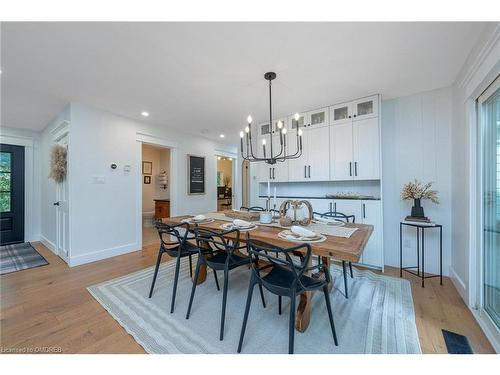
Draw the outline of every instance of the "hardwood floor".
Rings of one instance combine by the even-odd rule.
[[[86,287],[154,265],[157,249],[156,244],[146,246],[140,251],[81,266],[70,268],[41,243],[33,243],[34,247],[49,261],[50,265],[0,276],[1,305],[0,312],[0,348],[4,351],[15,352],[15,348],[57,347],[64,353],[144,353],[143,349],[134,340],[92,297],[87,291]],[[442,328],[450,330],[467,336],[475,353],[495,353],[470,312],[463,302],[449,279],[445,278],[441,287],[438,279],[429,279],[426,283],[426,287],[422,289],[417,278],[405,275],[411,282],[416,315],[417,327],[423,353],[447,353],[441,332]],[[386,268],[386,274],[398,277],[398,269]]]

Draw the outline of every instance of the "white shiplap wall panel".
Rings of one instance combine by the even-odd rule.
[[[411,203],[400,201],[400,192],[403,184],[415,178],[423,182],[434,181],[434,188],[438,190],[441,204],[436,205],[427,201],[423,202],[426,215],[432,220],[443,224],[443,272],[447,276],[450,263],[451,199],[451,89],[446,88],[382,102],[382,124],[383,140],[382,149],[383,167],[384,241],[385,265],[399,266],[399,221],[410,213]],[[426,234],[426,271],[438,273],[438,249],[439,241],[438,230],[427,229]],[[406,240],[403,245],[406,266],[416,264],[415,236],[414,229],[409,228],[404,231]]]

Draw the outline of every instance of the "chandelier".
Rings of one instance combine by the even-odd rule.
[[[258,157],[254,155],[252,135],[252,117],[248,116],[247,121],[247,125],[244,130],[240,132],[240,144],[242,158],[251,162],[258,162],[262,161],[272,165],[286,160],[299,158],[302,154],[302,136],[303,132],[299,125],[299,115],[297,112],[294,118],[297,125],[296,136],[296,150],[293,154],[288,153],[288,148],[286,135],[287,131],[286,126],[279,120],[277,124],[277,130],[279,133],[279,152],[275,152],[273,148],[273,132],[272,109],[272,94],[271,83],[276,77],[276,73],[272,72],[267,72],[264,76],[265,79],[269,81],[269,153],[267,153],[266,144],[266,138],[262,138],[263,157]],[[244,138],[246,138],[246,142],[244,142]]]

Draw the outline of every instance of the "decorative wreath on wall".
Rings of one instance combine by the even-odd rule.
[[[63,182],[66,176],[67,170],[67,148],[63,146],[59,145],[54,145],[51,150],[50,173],[49,177],[53,179],[55,182],[59,183]]]

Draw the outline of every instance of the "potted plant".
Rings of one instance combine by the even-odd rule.
[[[431,189],[433,183],[429,182],[424,185],[416,179],[413,181],[411,181],[404,185],[401,194],[401,200],[413,200],[413,206],[411,210],[411,214],[410,218],[414,218],[426,221],[429,220],[425,217],[423,208],[421,205],[421,200],[426,199],[436,204],[440,204],[437,196],[438,192]]]

